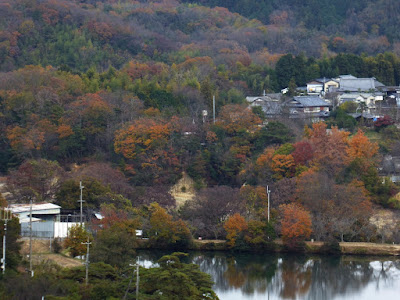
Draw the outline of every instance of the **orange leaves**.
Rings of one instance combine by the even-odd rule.
[[[307,211],[301,206],[295,203],[290,203],[292,204],[281,205],[280,208],[282,211],[282,236],[285,243],[297,242],[309,238],[312,232],[311,225],[312,227],[311,217],[308,211]]]
[[[358,130],[358,132],[350,139],[349,144],[350,147],[347,149],[347,153],[350,160],[351,161],[357,158],[364,158],[369,159],[373,157],[378,151],[378,145],[369,141],[368,137],[365,136],[363,131],[362,130]]]
[[[185,242],[184,240],[191,238],[191,235],[186,223],[179,219],[175,221],[172,216],[167,213],[167,211],[156,203],[152,203],[150,208],[152,212],[150,219],[151,231],[151,239],[156,242],[160,245],[169,245]]]
[[[264,150],[264,153],[260,155],[256,161],[256,170],[260,170],[264,169],[269,168],[275,173],[274,177],[279,180],[285,177],[290,177],[294,176],[296,164],[295,165],[295,160],[292,154],[286,154],[276,153],[280,151],[273,147],[269,147]]]
[[[89,93],[84,96],[79,98],[79,99],[70,105],[74,108],[83,110],[84,115],[85,114],[98,114],[104,111],[105,112],[110,112],[111,110],[109,104],[105,102],[102,98],[99,93]]]
[[[348,137],[350,133],[346,131],[340,131],[337,127],[333,127],[331,130],[327,130],[327,125],[322,122],[313,124],[312,129],[310,129],[306,132],[313,147],[314,151],[314,156],[313,163],[320,168],[323,168],[331,174],[337,174],[342,167],[346,165],[346,154],[348,147]]]
[[[340,131],[337,127],[333,127],[331,130],[327,130],[325,123],[320,122],[313,125],[312,129],[306,128],[306,135],[308,136],[314,152],[314,157],[312,161],[314,165],[326,170],[331,174],[336,174],[340,169],[356,159],[364,159],[369,160],[378,152],[378,146],[370,141],[360,129],[352,138],[349,138],[350,133],[346,131]]]
[[[22,128],[17,125],[17,126],[7,129],[7,138],[9,139],[11,147],[15,150],[18,150],[23,152],[31,150],[40,150],[45,140],[44,135],[46,134],[37,128],[26,129]]]
[[[74,134],[74,133],[70,125],[62,124],[58,126],[57,131],[58,134],[60,139],[65,138]]]
[[[133,80],[141,78],[141,79],[150,76],[154,76],[160,74],[166,67],[166,65],[159,63],[144,63],[137,61],[134,60],[129,62],[125,68],[126,72],[132,79]]]
[[[259,129],[258,125],[261,125],[262,122],[261,119],[245,106],[233,104],[225,105],[221,110],[218,120],[217,124],[223,126],[221,127],[230,134],[234,134],[240,131],[249,131],[251,132]]]
[[[269,167],[273,156],[274,156],[275,150],[276,149],[269,147],[271,148],[267,148],[263,151],[265,152],[259,156],[256,161],[256,167],[257,169],[261,169]]]
[[[289,177],[293,176],[294,172],[295,162],[293,157],[291,154],[287,155],[281,154],[277,154],[273,156],[271,163],[271,169],[275,172],[275,176],[279,179],[281,179],[284,177]]]
[[[206,136],[206,138],[207,142],[212,143],[216,142],[218,139],[216,133],[212,131],[207,131]]]
[[[27,130],[18,126],[14,126],[16,127],[12,127],[8,128],[6,133],[7,137],[10,142],[10,144],[13,149],[17,149],[21,147],[23,145],[22,141],[23,143],[22,139],[25,134]]]
[[[113,35],[114,33],[114,29],[108,24],[104,22],[102,22],[90,21],[87,25],[88,30],[94,35],[96,36],[100,39],[104,41],[108,41]]]
[[[157,147],[162,147],[167,143],[171,130],[169,124],[164,122],[151,119],[141,119],[136,121],[125,129],[122,129],[116,132],[115,141],[114,145],[116,153],[120,153],[127,158],[133,159],[140,153],[150,150],[156,150]]]
[[[80,97],[75,101],[71,105],[71,115],[70,120],[75,124],[79,123],[83,130],[89,134],[95,134],[103,132],[105,129],[107,124],[107,120],[112,112],[111,107],[102,97],[99,93],[89,93],[84,96]]]
[[[234,246],[239,233],[247,229],[247,224],[245,220],[240,214],[236,213],[233,216],[229,217],[227,221],[225,222],[224,227],[227,233],[227,238],[228,242],[227,243],[230,247]]]
[[[189,70],[196,66],[200,67],[201,66],[202,67],[206,65],[210,66],[214,66],[213,60],[208,56],[204,56],[206,57],[202,57],[188,58],[182,63],[176,66],[180,69],[183,70]]]

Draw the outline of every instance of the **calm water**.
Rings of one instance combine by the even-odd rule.
[[[325,256],[313,256],[266,254],[238,254],[234,255],[216,252],[191,252],[186,262],[192,262],[198,264],[201,270],[211,275],[215,283],[214,289],[221,300],[258,299],[313,299],[317,300],[332,299],[368,299],[400,300],[400,259],[393,258],[342,256],[337,257]],[[164,253],[146,252],[141,252],[140,255],[142,263],[150,264],[158,259]]]

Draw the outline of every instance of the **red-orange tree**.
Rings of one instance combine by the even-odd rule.
[[[224,105],[219,115],[217,124],[221,126],[228,134],[234,134],[242,130],[255,131],[259,130],[258,126],[262,123],[261,119],[249,109],[245,106],[234,104]]]
[[[349,146],[347,150],[347,158],[349,162],[356,160],[358,160],[365,171],[373,162],[372,158],[378,153],[378,145],[370,141],[367,136],[365,136],[363,130],[359,130],[349,141]]]
[[[247,224],[245,220],[239,213],[235,213],[234,215],[230,216],[227,220],[224,225],[224,229],[226,230],[227,234],[226,239],[227,237],[228,242],[227,243],[230,247],[234,247],[237,239],[240,233],[247,229]]]
[[[153,244],[158,247],[169,247],[176,248],[183,247],[187,246],[191,239],[191,234],[185,222],[182,219],[174,220],[172,216],[167,213],[167,211],[156,203],[152,203],[150,208],[152,211],[150,218],[150,239]]]
[[[348,147],[348,137],[350,133],[346,131],[341,131],[334,126],[331,130],[327,130],[327,125],[323,122],[312,124],[312,129],[306,129],[306,135],[308,136],[314,151],[314,158],[311,162],[320,169],[324,170],[331,175],[336,175],[346,164],[346,154]]]
[[[143,118],[135,121],[127,127],[116,132],[114,143],[115,151],[123,155],[129,161],[126,170],[133,175],[148,183],[152,181],[159,183],[164,183],[173,182],[179,172],[179,163],[171,142],[171,134],[175,131],[173,123],[157,119],[147,118]]]
[[[301,206],[295,203],[291,203],[289,204],[285,204],[280,206],[282,214],[282,237],[285,244],[291,248],[296,247],[300,244],[299,243],[309,238],[312,232],[312,224],[311,217],[308,211]]]

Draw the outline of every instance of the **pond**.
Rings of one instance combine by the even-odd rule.
[[[336,256],[314,256],[279,254],[260,254],[246,253],[234,254],[222,252],[190,252],[185,262],[191,262],[199,265],[201,270],[211,275],[215,283],[214,290],[221,300],[252,299],[313,299],[317,300],[332,299],[375,299],[395,300],[400,299],[400,259],[393,257]],[[139,253],[141,264],[150,264],[166,253],[144,251]]]

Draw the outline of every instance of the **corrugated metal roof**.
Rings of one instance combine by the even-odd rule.
[[[51,203],[38,203],[36,204],[32,204],[32,211],[46,210],[61,209],[61,206]],[[11,209],[13,213],[17,213],[28,212],[30,211],[30,204],[13,204],[11,205],[10,206],[10,210]]]
[[[30,222],[30,218],[29,217],[27,218],[23,218],[19,220],[19,223],[28,223]],[[32,222],[39,222],[43,220],[39,218],[32,217]]]

